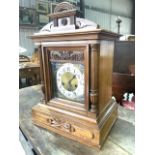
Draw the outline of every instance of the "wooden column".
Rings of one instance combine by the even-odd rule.
[[[45,103],[45,89],[44,80],[43,71],[43,67],[42,54],[42,49],[40,45],[38,48],[39,53],[40,65],[40,69],[41,83],[41,88],[43,95],[42,99],[41,97],[41,102],[44,103]]]
[[[99,65],[98,67],[99,62],[98,64],[99,54],[99,44],[91,44],[90,47],[90,89],[89,93],[90,99],[90,112],[97,113],[98,111],[97,112],[98,96],[98,71]]]

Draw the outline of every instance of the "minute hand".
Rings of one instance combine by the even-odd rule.
[[[77,76],[75,74],[68,82],[68,88],[70,89],[67,89],[71,91],[72,89],[71,81]]]
[[[75,75],[68,81],[68,83],[72,83],[70,82],[77,76]]]

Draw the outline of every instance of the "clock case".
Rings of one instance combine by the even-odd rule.
[[[34,124],[79,142],[92,147],[100,149],[106,138],[109,132],[117,118],[117,106],[116,102],[112,98],[112,71],[113,61],[114,43],[118,36],[117,34],[105,30],[97,29],[92,30],[67,32],[63,33],[53,33],[39,34],[31,36],[31,38],[38,46],[40,54],[40,62],[42,85],[43,98],[42,98],[41,102],[36,105],[32,108],[32,119]],[[84,72],[85,82],[85,99],[84,104],[79,103],[71,101],[53,97],[52,93],[52,77],[50,63],[50,51],[55,51],[53,50],[60,51],[76,51],[80,51],[84,54],[84,58],[80,63],[84,64],[85,68],[85,74]],[[66,60],[71,63],[73,62],[76,63],[76,60]],[[67,62],[65,60],[58,60],[61,62]]]

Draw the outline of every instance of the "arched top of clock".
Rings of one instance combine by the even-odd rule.
[[[71,10],[76,9],[75,6],[67,2],[61,2],[63,3],[59,3],[56,7],[55,6],[54,13],[62,12],[63,11],[67,11]]]
[[[54,13],[52,13],[48,15],[52,20],[51,22],[46,25],[41,29],[39,33],[54,32],[58,32],[71,31],[73,32],[77,30],[75,29],[80,29],[84,30],[91,29],[96,29],[98,28],[97,24],[93,22],[86,19],[81,18],[77,18],[77,11],[74,5],[71,4],[67,2],[62,2],[57,5],[54,10]]]

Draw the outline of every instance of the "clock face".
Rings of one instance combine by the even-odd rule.
[[[54,62],[50,65],[52,65],[53,75],[52,74],[53,80],[53,91],[54,97],[63,99],[68,100],[74,101],[80,103],[84,103],[84,65],[79,63],[66,63]]]
[[[58,89],[61,93],[61,94],[65,96],[66,98],[75,100],[77,98],[83,97],[84,93],[84,73],[83,75],[79,68],[75,65],[71,63],[64,63],[58,70],[56,76],[56,80]]]

